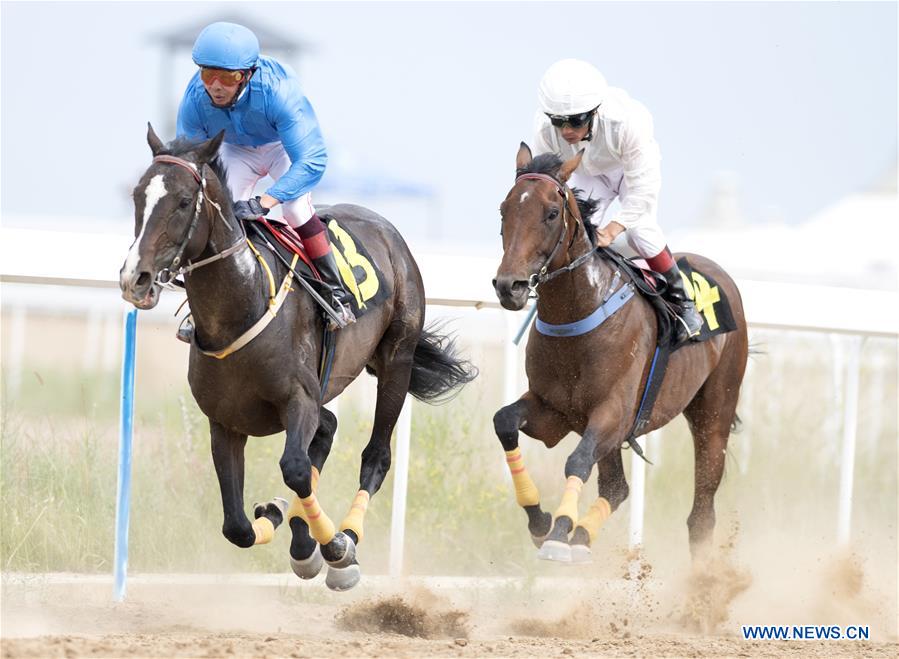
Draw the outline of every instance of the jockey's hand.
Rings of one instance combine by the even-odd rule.
[[[596,238],[597,246],[602,247],[607,247],[614,241],[617,236],[625,230],[624,226],[615,221],[611,221],[609,224],[602,228],[596,230]]]
[[[260,202],[260,198],[256,197],[248,200],[235,202],[233,206],[234,215],[239,220],[255,220],[261,216],[265,216],[270,209],[263,206]]]

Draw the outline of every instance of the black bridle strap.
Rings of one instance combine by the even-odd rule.
[[[199,185],[197,201],[194,214],[185,236],[177,250],[176,255],[168,269],[173,270],[179,267],[184,253],[198,225],[200,210],[204,199],[205,181],[201,175],[198,168],[195,164],[183,159],[174,156],[166,155],[156,155],[153,160],[154,163],[162,163],[173,164],[189,171],[195,179]]]
[[[568,216],[572,215],[569,205],[570,201],[570,189],[555,178],[549,175],[540,173],[527,173],[516,178],[516,182],[523,180],[540,180],[552,183],[564,201],[563,208],[563,225],[557,243],[539,271],[529,277],[528,284],[532,291],[540,284],[573,270],[587,261],[597,250],[592,249],[561,268],[547,273],[548,267],[562,243],[568,231]],[[571,237],[568,247],[570,249],[578,235],[580,220],[575,220],[575,229]]]
[[[166,270],[173,271],[178,268],[184,253],[193,236],[198,225],[201,207],[205,204],[211,218],[212,215],[208,205],[215,207],[219,215],[230,229],[230,225],[222,213],[220,206],[210,199],[206,193],[206,181],[199,168],[196,164],[184,159],[174,156],[162,154],[153,157],[153,163],[162,163],[173,164],[189,171],[200,186],[197,201],[193,218],[170,266]],[[195,264],[182,269],[175,274],[184,274],[192,270],[236,252],[239,245],[246,245],[243,240],[219,254]]]

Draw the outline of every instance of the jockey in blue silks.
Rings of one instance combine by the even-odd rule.
[[[177,137],[192,139],[208,139],[225,130],[224,141],[219,154],[227,171],[227,183],[233,199],[235,216],[241,220],[255,220],[277,205],[281,204],[284,220],[299,233],[306,251],[332,293],[334,308],[347,324],[355,319],[347,303],[351,297],[344,285],[333,256],[325,225],[317,215],[311,201],[311,191],[323,175],[327,161],[327,155],[317,118],[292,69],[270,57],[260,55],[258,39],[248,27],[218,21],[206,27],[197,38],[192,51],[193,62],[200,68],[189,82],[178,112]],[[275,182],[261,196],[251,197],[258,180],[269,174]]]

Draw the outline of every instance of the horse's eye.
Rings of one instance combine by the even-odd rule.
[[[191,199],[189,197],[185,197],[180,200],[179,205],[179,209],[184,209],[188,207],[191,203]]]
[[[547,220],[553,220],[557,218],[559,214],[559,210],[556,208],[551,208],[547,215]]]

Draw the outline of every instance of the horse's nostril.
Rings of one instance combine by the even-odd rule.
[[[149,284],[151,280],[151,276],[149,272],[141,272],[138,277],[136,281],[136,286],[141,287]]]
[[[527,288],[527,282],[523,281],[515,281],[512,285],[512,293],[515,295],[519,295],[525,292]]]
[[[494,288],[495,290],[497,285],[497,280],[495,277],[492,281],[492,284]]]

